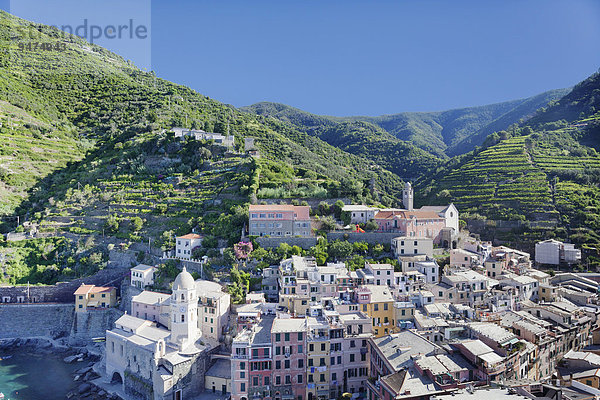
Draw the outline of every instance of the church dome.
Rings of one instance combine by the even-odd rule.
[[[191,274],[187,271],[185,267],[184,267],[181,273],[177,275],[177,276],[173,284],[173,290],[187,290],[195,288],[195,282]]]

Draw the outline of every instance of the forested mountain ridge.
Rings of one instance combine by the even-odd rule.
[[[283,104],[263,102],[240,108],[244,111],[273,117],[288,122],[301,129],[313,130],[318,128],[331,127],[337,123],[361,121],[371,123],[379,127],[389,134],[407,143],[413,145],[441,158],[463,154],[482,144],[487,135],[523,121],[534,115],[537,110],[567,94],[570,89],[556,89],[527,98],[487,105],[436,112],[409,112],[371,117],[367,116],[341,117],[315,115]]]

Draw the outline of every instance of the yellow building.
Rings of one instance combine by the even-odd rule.
[[[395,330],[395,319],[394,302],[392,294],[387,286],[369,285],[365,285],[356,289],[355,292],[360,311],[368,315],[372,322],[372,334],[377,338],[393,333]]]
[[[82,284],[75,292],[75,304],[76,312],[85,312],[89,309],[94,309],[114,307],[117,301],[116,288],[114,287],[101,287],[93,285],[88,285]]]
[[[538,287],[538,299],[541,301],[548,302],[552,302],[557,301],[557,287],[547,283],[540,283]]]
[[[218,393],[225,396],[227,393],[231,393],[231,364],[230,360],[218,358],[212,366],[208,370],[205,375],[205,390],[214,393]]]
[[[328,400],[330,397],[329,395],[330,383],[329,375],[330,363],[329,322],[323,317],[309,317],[307,321],[308,330],[307,343],[307,398]]]

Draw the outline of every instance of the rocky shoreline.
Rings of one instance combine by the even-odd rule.
[[[61,341],[43,337],[41,338],[26,338],[0,339],[0,351],[21,351],[26,353],[45,354],[51,355],[62,358],[63,362],[69,364],[80,364],[83,366],[73,373],[73,381],[79,384],[77,387],[69,392],[65,398],[70,399],[109,400],[117,400],[122,399],[117,395],[108,393],[104,390],[92,382],[101,376],[94,369],[94,365],[102,358],[102,350],[100,344],[83,347],[72,347]]]

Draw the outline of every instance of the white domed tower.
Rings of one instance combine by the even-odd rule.
[[[181,349],[193,343],[200,337],[197,320],[198,316],[197,309],[198,300],[196,292],[196,285],[192,276],[184,267],[182,271],[176,278],[173,284],[171,300],[171,331],[170,342],[177,345]]]
[[[413,209],[413,203],[414,195],[412,186],[410,182],[406,182],[403,191],[403,204],[406,210],[412,211]]]

